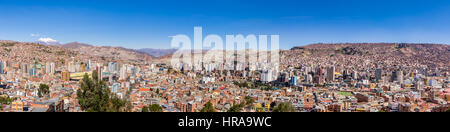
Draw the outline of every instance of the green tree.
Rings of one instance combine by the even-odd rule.
[[[290,103],[287,103],[283,102],[281,103],[277,106],[273,108],[272,112],[294,112],[295,110]]]
[[[80,84],[80,88],[77,91],[77,98],[79,102],[81,109],[88,112],[118,112],[125,111],[124,107],[125,107],[126,103],[128,102],[119,98],[114,94],[111,93],[109,89],[106,85],[105,82],[99,79],[96,71],[94,69],[91,79],[86,73],[84,76]]]
[[[202,107],[201,112],[216,112],[214,107],[211,102],[207,102],[203,108]]]
[[[40,84],[39,88],[38,89],[38,95],[41,99],[43,96],[47,96],[49,93],[50,92],[49,87],[47,84]]]
[[[4,110],[3,109],[2,105],[6,104],[4,105],[8,105],[14,100],[9,97],[0,97],[0,110]]]
[[[449,109],[444,112],[450,112],[450,109]]]
[[[236,104],[231,107],[230,108],[227,112],[241,112],[241,110],[245,105],[243,101],[242,103]]]
[[[109,110],[107,111],[114,112],[121,112],[126,110],[125,107],[127,101],[123,100],[119,98],[114,94],[112,94],[109,103],[110,101],[109,105],[110,103]]]
[[[157,104],[152,104],[154,105],[151,105],[149,109],[150,109],[151,112],[162,112],[163,110],[161,106]]]
[[[144,106],[141,111],[142,112],[149,112],[149,107],[145,106]]]
[[[133,107],[132,103],[130,101],[126,101],[125,106],[125,111],[132,111]]]
[[[162,112],[163,110],[161,106],[157,104],[153,104],[147,107],[145,105],[142,110],[142,112]]]
[[[142,108],[142,112],[150,112],[149,109],[149,107],[145,106]]]
[[[246,96],[245,99],[247,105],[253,104],[254,102],[254,101],[250,96]]]
[[[254,102],[254,99],[249,96],[245,96],[244,101],[245,99],[245,104],[247,109],[251,109],[252,106]]]
[[[0,106],[2,104],[6,104],[7,105],[11,103],[13,99],[12,99],[9,97],[0,97]]]

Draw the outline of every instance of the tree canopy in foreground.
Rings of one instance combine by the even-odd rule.
[[[94,70],[92,73],[92,77],[90,78],[87,73],[84,76],[80,84],[80,88],[77,91],[77,98],[81,107],[82,110],[89,112],[119,112],[128,111],[125,108],[127,101],[121,99],[116,96],[115,94],[111,93],[110,89],[108,88],[103,80],[99,79],[97,72]]]

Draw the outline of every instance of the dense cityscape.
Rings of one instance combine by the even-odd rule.
[[[54,45],[8,41],[1,41],[0,84],[0,112],[7,112],[444,112],[449,110],[450,92],[449,84],[450,46],[445,44],[364,43],[352,44],[313,44],[280,51],[280,63],[278,67],[263,68],[262,64],[227,65],[203,63],[199,69],[181,64],[174,67],[170,63],[171,55],[156,57],[134,50],[117,47],[103,47],[77,43]]]

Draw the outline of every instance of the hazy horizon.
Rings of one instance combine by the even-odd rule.
[[[174,49],[170,46],[171,36],[179,34],[186,34],[192,38],[194,26],[203,26],[203,35],[216,34],[220,36],[241,34],[245,36],[251,34],[280,35],[280,48],[285,49],[317,43],[423,43],[450,44],[450,26],[448,25],[450,18],[446,17],[450,15],[450,1],[440,0],[431,2],[424,0],[399,0],[395,1],[379,0],[353,1],[355,0],[338,1],[326,0],[322,1],[284,0],[274,2],[269,0],[253,1],[229,1],[211,0],[181,1],[108,1],[69,1],[47,0],[40,1],[0,0],[0,30],[0,40],[8,40],[24,42],[35,42],[39,40],[54,43],[63,43],[76,42],[89,44],[97,46],[118,46],[131,49],[151,48],[156,49]]]
[[[431,44],[446,45],[450,45],[450,43],[417,43],[399,42],[346,42],[328,43],[319,42],[317,43],[312,43],[297,45],[293,45],[292,47],[284,48],[279,48],[282,50],[288,50],[292,48],[305,46],[317,44],[366,44],[393,44],[395,43],[400,44],[404,43],[409,44]],[[60,45],[61,45],[73,43],[85,44],[93,46],[97,46],[116,47],[120,47],[135,50],[151,49],[156,50],[176,50],[180,48],[144,48],[146,47],[140,48],[129,48],[125,46],[117,45],[119,46],[105,45],[97,45],[86,43],[76,41],[72,41],[72,42],[57,44]],[[1,40],[0,38],[0,41],[13,41],[17,42],[34,43],[39,43],[38,41],[30,42],[23,41],[9,40]],[[205,51],[210,50],[207,48],[205,49],[200,49]],[[54,45],[52,44],[43,44],[46,45]],[[250,48],[244,48],[247,49],[252,49]],[[194,50],[199,50],[197,49],[191,49]],[[55,44],[54,46],[56,46]]]

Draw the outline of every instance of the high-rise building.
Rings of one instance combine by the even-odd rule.
[[[4,69],[3,64],[3,62],[0,62],[0,74],[4,74],[4,70],[2,69]]]
[[[103,73],[102,75],[103,71],[103,66],[100,66],[100,65],[96,67],[96,71],[98,76],[98,78],[100,81],[103,77]]]
[[[30,76],[32,76],[36,75],[35,72],[36,74],[36,69],[35,68],[31,68],[29,72]]]
[[[346,70],[343,70],[342,74],[343,72],[342,76],[343,74],[343,79],[346,80],[350,78],[349,70],[345,69]]]
[[[55,63],[53,62],[47,62],[45,65],[45,73],[50,74],[54,74],[55,70]]]
[[[441,75],[441,73],[440,69],[436,68],[435,75],[435,76],[440,77]]]
[[[397,80],[397,72],[396,71],[392,71],[391,78],[390,77],[390,82],[393,82]]]
[[[382,74],[382,69],[381,68],[377,68],[375,72],[375,76],[376,82],[379,82],[381,80]]]
[[[357,80],[358,78],[358,71],[354,70],[353,69],[352,78],[352,79]]]
[[[289,84],[292,86],[297,86],[298,84],[298,80],[296,76],[292,76],[291,78],[290,76]]]
[[[45,73],[48,73],[46,74],[50,73],[50,67],[51,67],[49,62],[48,61],[45,65]]]
[[[81,66],[80,64],[79,72],[87,71],[86,70],[86,64],[82,64]]]
[[[401,84],[403,83],[403,71],[400,69],[393,71],[391,77],[390,82],[392,82],[396,81]]]
[[[119,91],[120,87],[120,83],[113,83],[111,87],[111,92],[116,93],[116,95]]]
[[[287,73],[285,72],[281,72],[283,73],[279,73],[281,74],[279,78],[279,81],[282,82],[288,82],[289,81],[289,77]]]
[[[113,72],[115,72],[115,67],[114,69],[115,63],[113,62],[109,62],[108,65],[108,71],[112,73]]]
[[[86,61],[86,66],[87,70],[90,70],[91,68],[91,61],[89,60]]]
[[[21,64],[21,66],[22,74],[25,76],[27,76],[29,72],[29,65],[25,63]]]
[[[81,70],[81,64],[79,62],[75,62],[74,64],[75,70],[74,72],[80,72]]]
[[[264,71],[261,75],[262,82],[269,82],[273,81],[272,74],[272,70],[268,70]]]
[[[118,63],[114,63],[114,70],[115,72],[119,72],[120,70],[120,64]]]
[[[307,84],[308,83],[312,82],[312,78],[313,78],[311,74],[305,74],[304,76],[304,80]]]
[[[427,70],[427,66],[421,66],[420,73],[421,74],[425,76],[429,76],[427,74],[428,68]]]
[[[400,82],[398,83],[403,84],[403,72],[404,71],[401,70],[397,71],[397,82]]]
[[[75,64],[73,61],[70,61],[68,64],[68,71],[71,72],[75,72],[76,71]]]
[[[326,78],[328,82],[333,82],[335,78],[335,67],[333,66],[328,66],[327,69],[327,74]]]
[[[127,68],[124,64],[120,70],[120,78],[118,79],[122,80],[124,80],[128,77],[126,75]]]
[[[322,83],[322,69],[319,67],[318,66],[314,75],[314,83]]]
[[[51,62],[50,65],[51,66],[50,73],[53,74],[55,73],[56,64],[53,62]]]
[[[434,79],[429,79],[428,87],[429,86],[436,87],[437,85],[437,81]]]
[[[61,74],[61,79],[64,81],[69,81],[70,79],[70,75],[69,71],[65,70],[66,71],[62,71]]]

